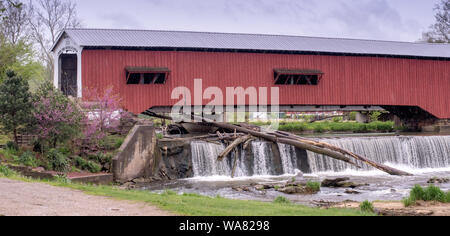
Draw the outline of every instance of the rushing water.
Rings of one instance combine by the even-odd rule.
[[[310,152],[306,153],[291,146],[282,144],[274,145],[268,142],[254,141],[249,150],[240,150],[221,161],[217,161],[217,156],[224,150],[225,146],[206,142],[192,142],[192,159],[195,177],[220,176],[230,176],[235,168],[235,177],[258,176],[268,176],[288,174],[295,174],[301,166],[307,166],[307,170],[301,170],[312,173],[327,172],[341,172],[357,168],[355,167],[328,157]],[[356,137],[319,139],[322,141],[345,149],[366,157],[376,162],[407,169],[422,169],[450,167],[450,136],[390,136],[388,137]],[[372,167],[359,163],[364,171],[374,170]],[[306,158],[301,158],[303,152]]]

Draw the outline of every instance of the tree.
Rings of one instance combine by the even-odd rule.
[[[58,36],[65,28],[76,28],[81,25],[80,20],[77,18],[76,5],[73,0],[37,0],[35,5],[30,4],[32,7],[31,11],[32,17],[30,17],[29,24],[32,32],[32,36],[37,45],[41,50],[41,57],[47,66],[48,77],[53,76],[53,57],[51,53],[51,48],[56,42]]]
[[[29,124],[31,120],[31,114],[32,106],[31,95],[27,81],[18,76],[12,71],[8,71],[6,74],[7,76],[1,84],[0,87],[0,123],[2,124],[4,132],[10,133],[12,132],[14,136],[14,142],[18,145],[18,133],[20,129],[26,128]]]
[[[34,124],[35,132],[38,136],[41,144],[45,143],[52,148],[56,148],[57,144],[76,138],[81,133],[81,122],[83,117],[82,113],[76,104],[68,98],[62,94],[62,92],[54,88],[53,84],[47,82],[42,84],[35,95],[35,98],[33,104],[34,109],[33,110]]]
[[[22,4],[21,2],[14,2],[11,0],[0,0],[0,20],[7,18],[5,15],[5,13],[8,9],[8,5],[11,5],[15,7],[15,8],[19,8],[23,5]]]
[[[29,26],[28,28],[30,14],[29,11],[29,6],[25,5],[19,1],[15,0],[10,0],[4,3],[3,12],[3,17],[0,21],[0,33],[8,42],[12,44],[16,44],[21,41],[25,41],[28,37]]]
[[[84,121],[84,136],[88,143],[85,143],[90,146],[90,149],[95,149],[101,140],[105,138],[109,131],[118,131],[122,120],[130,118],[128,117],[128,113],[123,110],[121,104],[121,99],[118,95],[114,94],[112,87],[106,89],[103,93],[99,93],[96,89],[86,89],[84,93],[84,98],[90,102],[85,102],[81,105],[86,114]]]
[[[436,23],[431,26],[429,31],[423,34],[423,40],[432,43],[450,43],[450,0],[441,0],[441,2],[435,6],[435,12]]]
[[[6,71],[11,70],[15,71],[15,73],[32,84],[43,79],[44,74],[42,64],[37,60],[35,51],[33,49],[33,44],[30,40],[29,33],[29,11],[30,7],[15,0],[11,0],[0,2],[4,6],[3,17],[0,18],[0,78],[4,77]]]

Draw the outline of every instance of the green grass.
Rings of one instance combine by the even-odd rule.
[[[315,182],[309,181],[308,183],[307,181],[306,188],[312,192],[319,192],[321,187],[321,183],[317,182]]]
[[[54,186],[63,187],[79,190],[91,195],[110,197],[121,200],[129,200],[139,202],[145,202],[179,215],[196,216],[373,216],[373,214],[353,209],[326,209],[312,208],[295,204],[285,204],[255,201],[233,200],[220,197],[211,197],[201,196],[197,194],[178,194],[172,191],[167,191],[161,194],[152,193],[147,191],[131,190],[123,190],[113,186],[102,186],[86,185],[68,182],[62,177],[55,181],[33,180],[19,176],[14,175],[9,178],[21,181],[46,183]]]
[[[446,192],[442,191],[439,187],[432,185],[427,186],[429,187],[424,188],[419,185],[415,185],[411,191],[410,192],[410,196],[402,201],[405,207],[411,206],[416,204],[416,201],[422,200],[423,201],[435,201],[445,203],[450,203],[450,192],[444,193]]]
[[[362,202],[360,205],[360,211],[363,212],[370,213],[374,213],[374,208],[373,203],[370,202],[366,200],[367,201]]]
[[[276,198],[273,202],[273,203],[280,204],[291,204],[291,202],[286,198],[282,196],[280,196]]]

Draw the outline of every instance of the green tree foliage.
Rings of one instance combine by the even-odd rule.
[[[38,87],[34,84],[36,84],[44,79],[44,67],[38,59],[37,54],[33,46],[35,42],[31,40],[30,29],[30,22],[32,11],[31,2],[27,5],[18,0],[0,0],[0,8],[2,8],[2,17],[0,17],[0,78],[8,70],[13,70],[24,79],[29,81],[32,88]]]
[[[442,0],[435,6],[435,16],[436,22],[430,26],[430,31],[423,33],[423,40],[432,43],[450,43],[450,0]]]
[[[8,71],[4,80],[0,85],[0,122],[5,133],[13,133],[16,145],[18,141],[17,135],[20,129],[25,128],[30,121],[32,116],[31,117],[32,104],[31,95],[27,81],[18,76],[12,71]]]
[[[0,35],[0,77],[4,77],[4,76],[8,70],[12,70],[22,78],[28,81],[33,81],[33,83],[38,83],[39,81],[43,81],[44,76],[43,72],[44,68],[41,63],[34,59],[34,53],[32,49],[30,44],[26,43],[25,41],[21,41],[15,44],[8,42],[5,38]]]

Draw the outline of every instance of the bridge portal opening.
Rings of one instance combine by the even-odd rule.
[[[77,97],[78,90],[77,79],[77,55],[75,54],[61,54],[59,58],[60,68],[59,82],[60,88],[64,95],[69,96]]]

